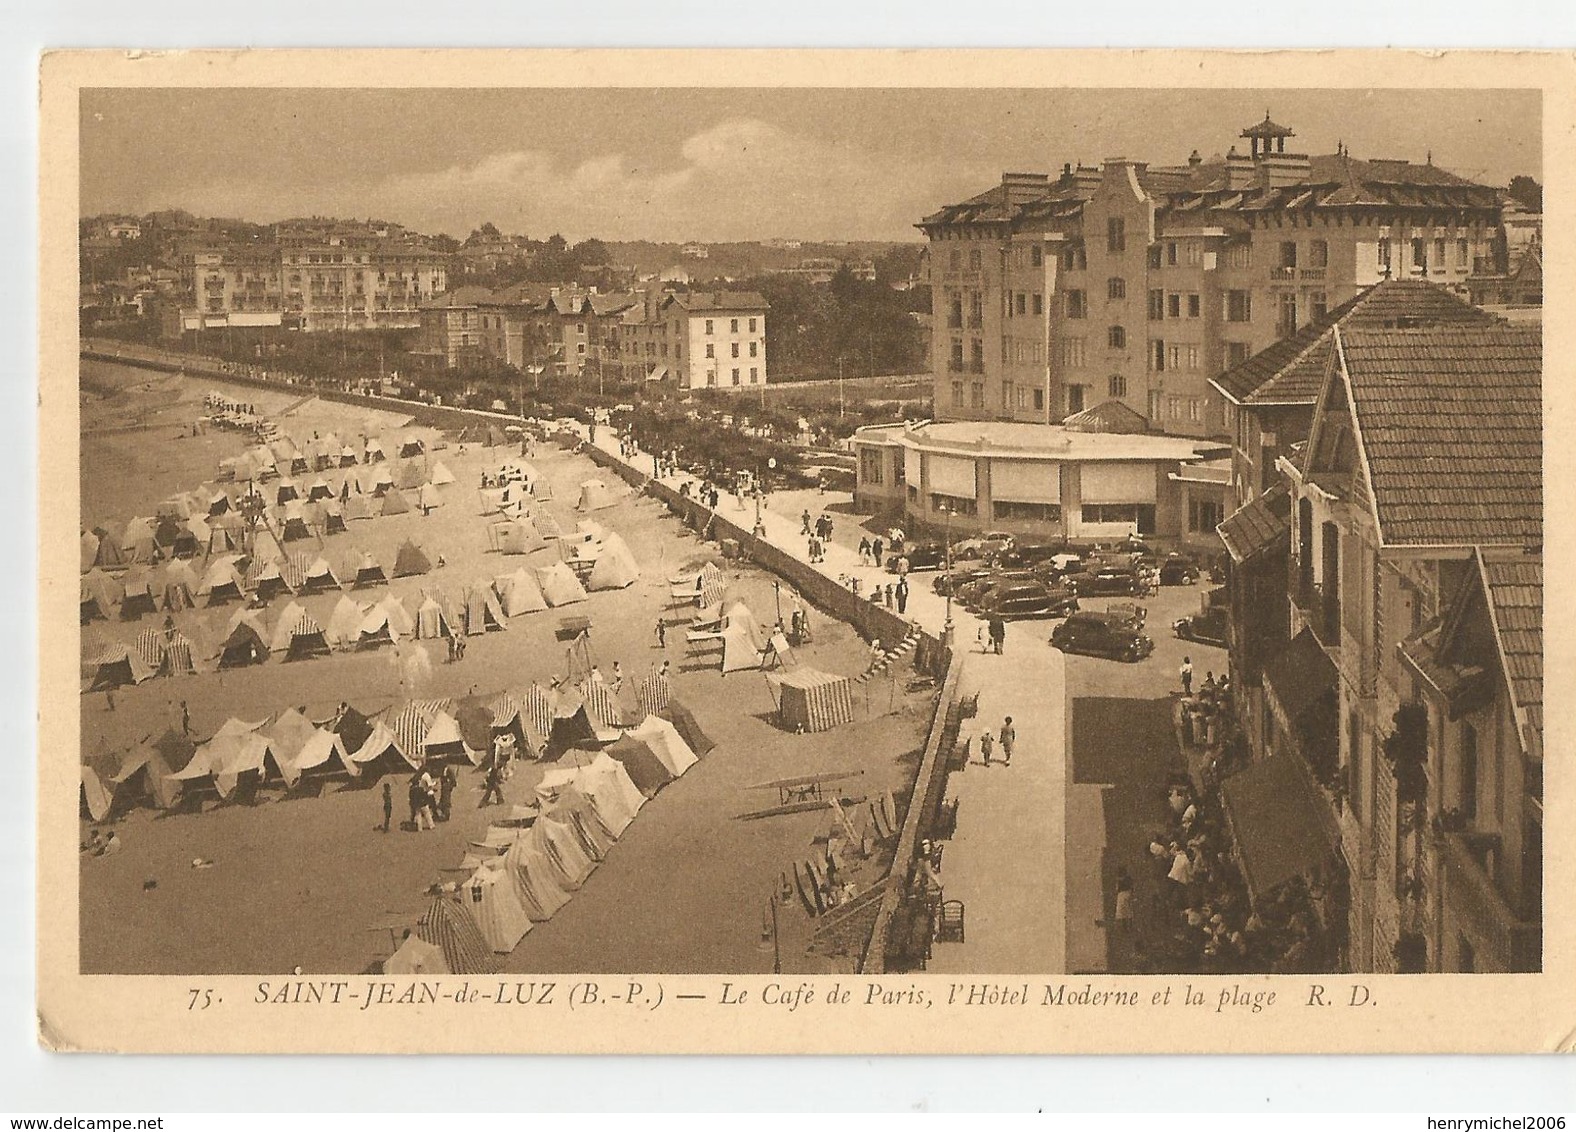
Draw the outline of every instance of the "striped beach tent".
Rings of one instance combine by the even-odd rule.
[[[672,697],[671,679],[659,674],[652,674],[635,681],[636,697],[642,716],[659,714],[667,707]]]
[[[138,635],[135,644],[135,650],[142,660],[154,674],[162,674],[166,645],[166,636],[164,630],[151,627],[143,629]]]
[[[492,951],[465,905],[451,896],[441,895],[436,897],[419,922],[415,933],[423,940],[440,948],[451,974],[489,974],[497,971],[497,962]]]
[[[609,728],[618,728],[624,726],[625,722],[612,688],[603,681],[588,679],[579,684],[578,689],[585,702],[587,712],[595,722]]]
[[[524,724],[528,729],[527,740],[535,738],[534,749],[539,753],[544,749],[547,739],[551,736],[554,712],[552,698],[548,691],[533,682],[519,693],[520,715]]]
[[[388,730],[396,750],[413,767],[419,767],[422,762],[426,737],[436,713],[447,712],[452,703],[448,699],[414,700],[391,706],[380,720]]]
[[[777,704],[780,725],[792,732],[814,732],[826,730],[853,719],[852,682],[846,677],[819,671],[805,665],[792,671],[765,675]]]

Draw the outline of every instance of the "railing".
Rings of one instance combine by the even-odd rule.
[[[1315,635],[1326,648],[1336,648],[1340,646],[1342,637],[1341,620],[1341,605],[1338,584],[1316,583],[1314,587],[1316,596],[1313,624]]]
[[[1487,944],[1486,955],[1480,947],[1479,954],[1488,963],[1480,963],[1478,968],[1517,972],[1538,971],[1541,967],[1541,923],[1536,920],[1522,919],[1507,902],[1487,867],[1492,855],[1498,852],[1498,837],[1481,833],[1459,832],[1443,834],[1444,882],[1444,899],[1448,911],[1467,924],[1475,941]]]
[[[1287,283],[1294,282],[1296,278],[1296,266],[1273,266],[1268,269],[1268,277],[1271,282],[1278,282]]]

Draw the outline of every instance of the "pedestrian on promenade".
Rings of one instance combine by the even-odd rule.
[[[1190,657],[1184,656],[1179,672],[1184,696],[1191,695],[1193,668]]]
[[[898,582],[895,588],[895,594],[898,613],[901,615],[905,613],[909,592],[909,587],[905,576],[900,574]]]
[[[657,648],[666,650],[666,622],[660,615],[656,622],[656,630]]]
[[[1004,764],[1010,765],[1015,744],[1016,735],[1012,717],[1007,715],[1000,730],[1000,742],[1002,750]]]
[[[872,556],[874,565],[879,568],[882,564],[883,546],[883,541],[879,535],[872,540],[871,547]]]
[[[420,774],[411,776],[408,786],[408,801],[410,812],[410,825],[412,832],[421,830],[420,818],[423,808],[425,796],[420,779]]]
[[[1006,632],[1005,620],[998,616],[993,616],[989,622],[989,633],[993,652],[997,655],[1003,655]]]
[[[453,766],[444,768],[439,784],[439,799],[437,816],[440,821],[447,822],[450,817],[453,790],[457,784],[457,775]]]
[[[861,565],[868,565],[870,560],[871,545],[868,539],[862,537],[858,545],[857,550],[858,559]]]
[[[385,834],[390,832],[393,808],[392,785],[386,781],[383,785],[382,804],[383,808],[383,820],[381,831]]]
[[[992,761],[992,757],[994,746],[994,738],[991,732],[987,730],[981,734],[979,741],[980,748],[983,758],[984,765],[990,765]]]
[[[502,771],[499,763],[495,760],[489,769],[485,782],[483,795],[478,808],[484,808],[495,802],[503,805],[504,799],[502,792]]]
[[[811,515],[807,508],[802,512],[801,521],[802,525],[801,534],[808,536],[811,534]]]

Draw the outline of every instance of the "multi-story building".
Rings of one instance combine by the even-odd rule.
[[[1493,324],[1403,328],[1335,327],[1306,443],[1276,460],[1282,482],[1223,523],[1221,533],[1234,556],[1285,553],[1287,601],[1250,603],[1248,632],[1286,641],[1262,659],[1263,696],[1247,700],[1262,717],[1246,721],[1259,762],[1293,758],[1319,786],[1310,798],[1333,835],[1324,861],[1309,843],[1306,864],[1338,895],[1332,915],[1346,926],[1347,965],[1354,970],[1530,970],[1539,964],[1541,879],[1541,331],[1537,328]],[[1235,571],[1234,590],[1250,575]]]
[[[755,292],[663,292],[637,292],[637,301],[624,310],[617,336],[618,368],[624,380],[669,381],[678,389],[754,389],[767,382],[766,331],[767,301]]]
[[[309,331],[407,328],[421,325],[421,303],[446,289],[446,256],[430,249],[423,240],[398,228],[327,221],[296,221],[276,225],[271,240],[242,243],[227,242],[189,248],[180,259],[188,303],[181,320],[188,330],[227,325],[283,325]]]
[[[1315,156],[1285,152],[1292,131],[1266,120],[1241,132],[1251,151],[1165,168],[1114,157],[1099,167],[1065,166],[1059,178],[1040,173],[1006,173],[998,187],[930,215],[917,225],[929,239],[935,326],[935,402],[937,418],[1051,423],[1103,400],[1118,400],[1144,415],[1154,430],[1189,435],[1225,435],[1229,430],[1223,406],[1208,380],[1333,310],[1384,277],[1422,279],[1461,289],[1479,261],[1492,256],[1502,209],[1499,193],[1426,163],[1356,158],[1343,149]]]

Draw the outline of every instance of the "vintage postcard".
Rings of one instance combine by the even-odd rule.
[[[1570,681],[1570,607],[1556,596],[1569,554],[1571,392],[1544,360],[1569,355],[1573,74],[1568,56],[1458,52],[365,52],[50,53],[43,58],[38,1039],[62,1052],[1557,1052],[1573,1045],[1572,789],[1571,718],[1543,690]]]

